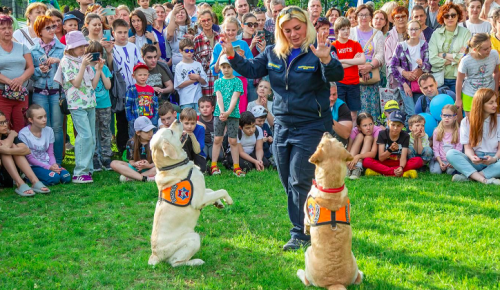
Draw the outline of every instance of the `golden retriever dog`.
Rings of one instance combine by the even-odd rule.
[[[200,248],[200,237],[194,230],[203,207],[214,204],[221,205],[220,199],[224,199],[229,204],[234,203],[226,190],[213,191],[205,188],[205,179],[198,167],[188,159],[180,141],[183,130],[182,123],[175,121],[170,127],[161,129],[154,135],[150,143],[152,158],[157,169],[155,179],[159,192],[159,198],[155,210],[151,241],[152,252],[148,263],[153,266],[162,261],[166,260],[174,267],[184,265],[192,266],[201,265],[205,262],[200,259],[191,259]]]
[[[348,191],[344,184],[344,180],[347,171],[346,162],[354,159],[337,139],[333,138],[329,133],[325,133],[315,152],[308,161],[316,165],[315,174],[315,180],[309,193],[305,207],[305,232],[311,235],[311,246],[305,251],[305,270],[299,269],[296,274],[306,286],[312,285],[329,289],[345,289],[349,285],[362,283],[363,273],[359,270],[354,256],[351,250],[352,244],[352,233],[350,225],[350,205],[348,197]]]

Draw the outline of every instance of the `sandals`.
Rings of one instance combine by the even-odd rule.
[[[245,173],[239,166],[238,168],[234,168],[233,170],[233,174],[237,176],[238,177],[245,177],[246,174]]]
[[[221,170],[219,169],[217,165],[213,165],[215,166],[211,166],[210,169],[211,175],[219,175],[221,174]]]
[[[44,193],[42,194],[50,193],[50,189],[46,186],[40,181],[39,181],[32,185],[32,190],[37,193]],[[42,188],[47,188],[47,190],[42,190]]]
[[[31,197],[35,195],[37,193],[34,190],[25,183],[20,186],[20,187],[15,189],[15,192],[19,195],[25,197]],[[26,191],[30,191],[28,190],[33,190],[33,193],[31,194],[25,193]]]

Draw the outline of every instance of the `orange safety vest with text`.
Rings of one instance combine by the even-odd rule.
[[[326,208],[320,206],[315,200],[313,196],[308,196],[307,201],[307,208],[310,222],[310,226],[330,225],[335,226],[339,223],[350,225],[350,202],[348,198],[347,205],[334,212]]]
[[[175,184],[170,187],[166,188],[161,191],[161,199],[168,203],[176,206],[183,207],[190,205],[193,197],[194,189],[193,185],[190,179],[192,171],[192,168],[187,176],[188,177]]]

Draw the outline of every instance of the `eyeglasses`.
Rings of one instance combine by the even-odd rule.
[[[394,19],[399,21],[400,20],[405,20],[407,17],[407,15],[396,15],[394,18]]]
[[[301,9],[300,8],[292,7],[287,7],[280,12],[278,17],[277,20],[279,20],[279,19],[287,14],[294,15],[303,15],[303,13]]]
[[[265,12],[263,13],[267,12],[267,9],[265,7],[258,7],[256,8],[252,11],[257,12]]]
[[[5,121],[0,121],[0,126],[6,126],[10,123],[9,122],[8,120],[3,120]]]
[[[49,31],[54,30],[57,28],[57,25],[53,25],[51,26],[46,26],[45,29],[47,32],[51,32]]]
[[[187,53],[194,53],[194,49],[184,49],[184,52]]]
[[[446,19],[454,19],[458,16],[457,15],[456,13],[449,13],[451,14],[446,14],[442,16]]]
[[[370,14],[358,14],[358,16],[357,14],[358,18],[367,18],[371,16]]]
[[[198,22],[203,23],[208,23],[212,22],[212,19],[203,19],[205,20],[201,20]]]
[[[408,29],[408,31],[413,32],[417,32],[421,29],[419,28],[410,28],[412,29]]]
[[[258,27],[258,23],[257,22],[253,23],[249,22],[247,22],[243,24],[247,26],[250,28],[254,27],[256,28]]]
[[[455,114],[452,115],[448,114],[441,114],[442,118],[446,118],[446,119],[455,117],[457,115]]]

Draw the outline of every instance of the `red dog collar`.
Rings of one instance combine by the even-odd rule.
[[[326,189],[317,184],[315,180],[313,180],[313,185],[319,190],[323,192],[330,193],[338,193],[344,190],[345,186],[345,184],[344,183],[341,187],[335,188],[330,188]]]

